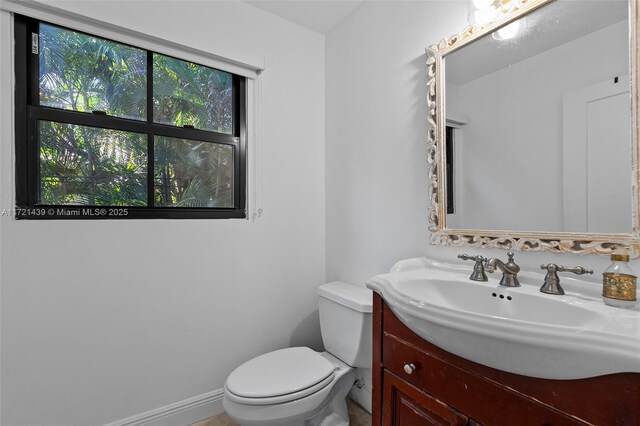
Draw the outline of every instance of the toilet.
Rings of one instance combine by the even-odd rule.
[[[342,282],[331,282],[318,287],[321,334],[327,352],[318,352],[306,347],[293,347],[266,353],[246,362],[238,367],[230,374],[225,382],[223,404],[226,413],[235,421],[243,426],[256,425],[301,426],[340,426],[349,424],[346,397],[355,381],[355,367],[372,368],[372,291]]]

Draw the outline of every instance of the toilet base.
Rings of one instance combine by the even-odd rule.
[[[337,394],[332,403],[326,406],[324,410],[328,413],[321,413],[303,424],[306,426],[349,426],[349,416],[346,398],[347,391],[343,397]]]
[[[333,381],[324,388],[314,394],[298,400],[280,404],[268,405],[255,405],[241,404],[231,401],[225,397],[223,403],[226,412],[233,420],[243,426],[273,425],[282,426],[349,426],[348,410],[346,400],[347,395],[355,381],[355,370],[327,352],[320,353],[337,367]]]

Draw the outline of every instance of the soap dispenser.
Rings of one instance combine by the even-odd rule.
[[[636,276],[628,265],[629,255],[623,254],[615,253],[611,255],[612,264],[603,272],[603,297],[604,303],[610,306],[621,308],[633,308],[636,304]]]

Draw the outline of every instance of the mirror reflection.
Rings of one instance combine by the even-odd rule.
[[[511,24],[455,50],[444,57],[448,168],[447,179],[447,228],[592,233],[630,233],[632,229],[632,207],[630,113],[628,1],[567,1],[557,0]]]

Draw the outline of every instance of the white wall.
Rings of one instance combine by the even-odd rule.
[[[228,373],[240,363],[265,351],[295,345],[320,346],[315,287],[325,282],[324,106],[324,37],[239,2],[72,1],[54,4],[93,17],[215,53],[231,54],[237,57],[266,57],[262,136],[264,215],[256,223],[240,220],[17,221],[5,216],[0,219],[1,254],[2,425],[85,425],[104,424],[221,388]],[[13,208],[13,150],[11,108],[10,28],[7,13],[2,12],[0,128],[1,209]]]
[[[506,251],[433,246],[428,243],[426,142],[427,138],[426,79],[424,47],[462,30],[467,24],[467,2],[365,2],[337,27],[326,39],[326,92],[327,130],[326,134],[327,250],[327,279],[342,279],[362,285],[371,276],[388,271],[395,261],[405,258],[419,256],[458,262],[455,256],[460,252],[476,253],[506,259]],[[594,280],[600,280],[602,272],[610,262],[606,256],[553,255],[545,252],[518,252],[514,259],[525,268],[539,268],[540,263],[555,262],[569,266],[582,265],[595,269]],[[640,262],[634,261],[632,267],[640,273]],[[481,157],[479,161],[490,161],[488,157]]]
[[[457,165],[465,170],[466,179],[457,182],[456,188],[465,202],[466,211],[461,212],[463,220],[458,226],[465,229],[506,229],[564,231],[563,200],[563,151],[562,146],[563,124],[563,95],[568,92],[628,74],[628,21],[623,21],[549,50],[457,87],[457,100],[461,113],[469,122],[458,131],[463,142],[457,146],[462,155],[462,162]],[[625,225],[626,232],[631,232],[631,221]],[[484,156],[486,161],[477,161]],[[629,185],[627,193],[632,193]]]
[[[426,146],[427,128],[425,47],[465,27],[467,16],[467,4],[463,2],[384,2],[365,2],[334,29],[326,38],[326,115],[327,269],[327,279],[341,279],[361,285],[372,276],[386,271],[399,259],[424,255],[428,245],[427,214]]]

